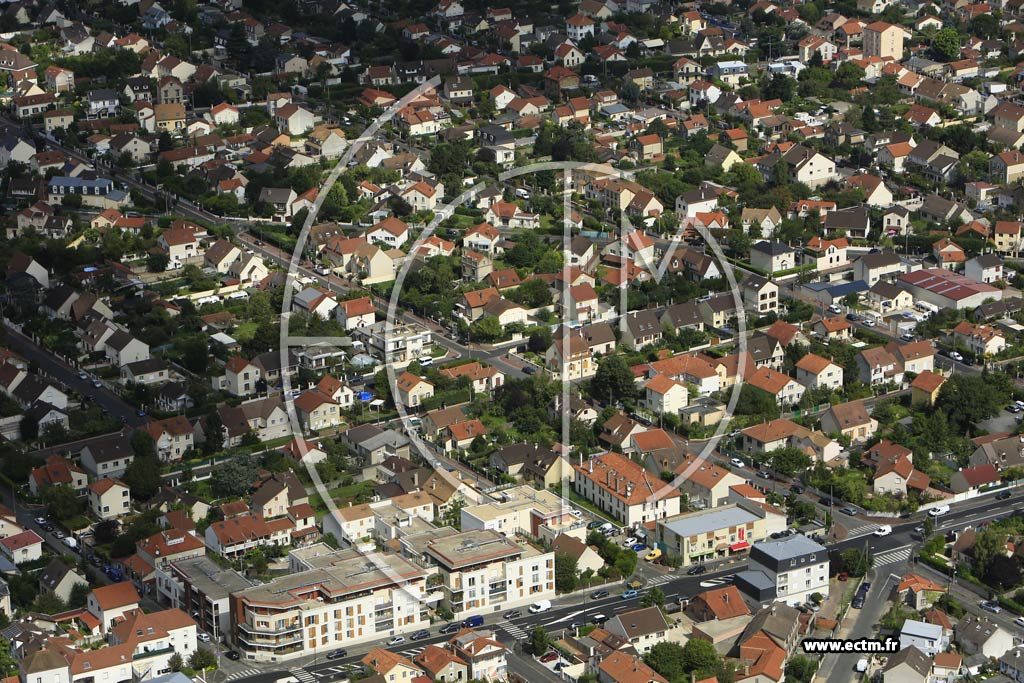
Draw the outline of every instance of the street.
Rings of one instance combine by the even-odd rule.
[[[84,402],[93,403],[131,427],[136,427],[145,424],[147,420],[144,416],[137,415],[137,409],[126,402],[119,396],[105,386],[95,387],[89,379],[84,380],[79,377],[79,370],[69,365],[16,330],[5,325],[5,343],[10,348],[38,366],[43,373],[55,379],[65,386],[81,395]]]

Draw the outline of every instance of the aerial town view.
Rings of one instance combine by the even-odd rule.
[[[1024,683],[1024,0],[526,0],[506,5],[467,0],[0,0],[0,683]]]

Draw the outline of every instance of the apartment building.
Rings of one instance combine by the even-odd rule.
[[[454,613],[457,618],[525,605],[555,596],[554,570],[554,553],[541,551],[526,542],[489,529],[475,529],[428,540],[422,549],[428,565],[441,577],[438,588],[442,594],[440,604]]]
[[[575,475],[573,484],[576,492],[625,525],[632,526],[673,516],[680,512],[680,492],[653,476],[644,468],[623,455],[613,452],[607,452],[590,458],[584,464],[574,464]]]
[[[313,567],[231,595],[232,637],[239,652],[248,660],[266,662],[288,660],[339,647],[351,647],[360,643],[426,627],[424,595],[426,572],[398,555],[365,555],[350,548],[306,559],[306,564]],[[553,595],[553,562],[552,558],[552,590]]]
[[[793,606],[809,601],[811,594],[819,593],[827,598],[829,593],[829,561],[827,549],[815,541],[801,534],[796,534],[783,539],[754,544],[750,551],[748,569],[737,575],[737,585],[741,590],[760,602],[780,601]]]

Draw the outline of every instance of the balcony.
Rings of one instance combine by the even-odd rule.
[[[288,625],[278,628],[259,628],[244,622],[238,625],[240,630],[251,633],[258,636],[272,636],[297,631],[301,631],[302,625],[299,620],[295,620]]]
[[[300,632],[290,636],[278,637],[246,636],[240,633],[239,638],[241,642],[249,645],[253,648],[276,649],[290,645],[297,644],[301,647],[303,636]]]
[[[138,660],[168,654],[174,652],[174,648],[169,646],[160,649],[137,652],[133,653],[133,660]]]

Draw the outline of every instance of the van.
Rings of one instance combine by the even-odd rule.
[[[482,615],[475,615],[471,616],[464,620],[462,624],[464,628],[472,628],[480,626],[484,624],[484,619]]]
[[[518,188],[515,192],[515,196],[520,199],[529,200],[531,195],[529,191],[522,188]]]
[[[599,528],[599,530],[606,533],[614,529],[614,525],[609,522],[604,522]]]
[[[248,292],[239,290],[241,291],[236,291],[229,294],[226,298],[234,300],[243,299],[247,299],[249,296]]]
[[[417,359],[417,361],[421,367],[427,367],[432,365],[434,360],[432,356],[424,356]]]
[[[70,536],[67,537],[62,540],[66,546],[73,550],[77,550],[78,546],[78,543],[76,539]]]
[[[551,600],[542,600],[535,603],[529,607],[529,612],[533,614],[544,612],[551,609],[552,605]]]

